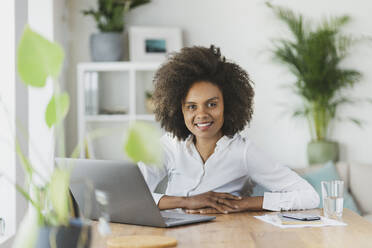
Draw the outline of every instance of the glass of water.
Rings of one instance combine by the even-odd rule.
[[[343,202],[344,182],[341,180],[335,180],[331,181],[322,181],[321,184],[322,192],[323,206],[323,210],[325,218],[339,219],[342,217],[343,209]]]

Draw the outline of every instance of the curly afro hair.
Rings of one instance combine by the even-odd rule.
[[[178,53],[174,53],[169,57],[167,62],[162,65],[156,73],[154,79],[155,91],[154,89],[153,99],[155,106],[155,112],[156,120],[160,122],[162,128],[171,133],[180,140],[185,140],[191,133],[186,127],[182,111],[182,104],[190,88],[195,82],[206,81],[218,86],[222,93],[224,100],[224,123],[222,127],[222,134],[230,137],[242,130],[250,122],[253,112],[253,101],[254,93],[253,84],[248,75],[241,67],[234,63],[226,61],[225,57],[221,56],[220,49],[213,46],[209,48],[197,46],[184,48]]]

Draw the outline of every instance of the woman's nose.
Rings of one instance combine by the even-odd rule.
[[[207,108],[205,107],[200,107],[199,109],[198,107],[197,113],[196,113],[198,117],[207,116],[208,114]]]

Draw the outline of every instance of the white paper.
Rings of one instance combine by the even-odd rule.
[[[295,225],[287,224],[281,224],[281,220],[277,214],[266,214],[268,215],[257,216],[253,216],[256,218],[265,222],[281,228],[296,228],[311,227],[315,227],[334,226],[346,226],[347,224],[343,222],[323,217],[321,217],[321,222],[323,223],[305,224],[302,225],[298,224],[293,224]]]

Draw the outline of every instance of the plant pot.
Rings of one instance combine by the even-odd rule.
[[[339,150],[339,146],[337,142],[322,140],[318,141],[312,141],[308,143],[307,147],[307,151],[308,161],[310,165],[315,164],[324,163],[330,161],[330,160],[335,162],[338,160]]]
[[[98,62],[111,61],[118,61],[122,60],[123,56],[124,45],[123,38],[123,34],[115,32],[107,32],[101,33],[91,34],[90,39],[90,43],[91,59]]]
[[[75,248],[79,247],[84,248],[89,248],[91,241],[91,226],[90,222],[79,219],[71,219],[69,226],[62,226],[56,227],[46,226],[40,228],[35,248],[67,248]],[[55,242],[56,246],[52,246],[53,242]],[[79,242],[81,242],[82,246],[79,246]]]

